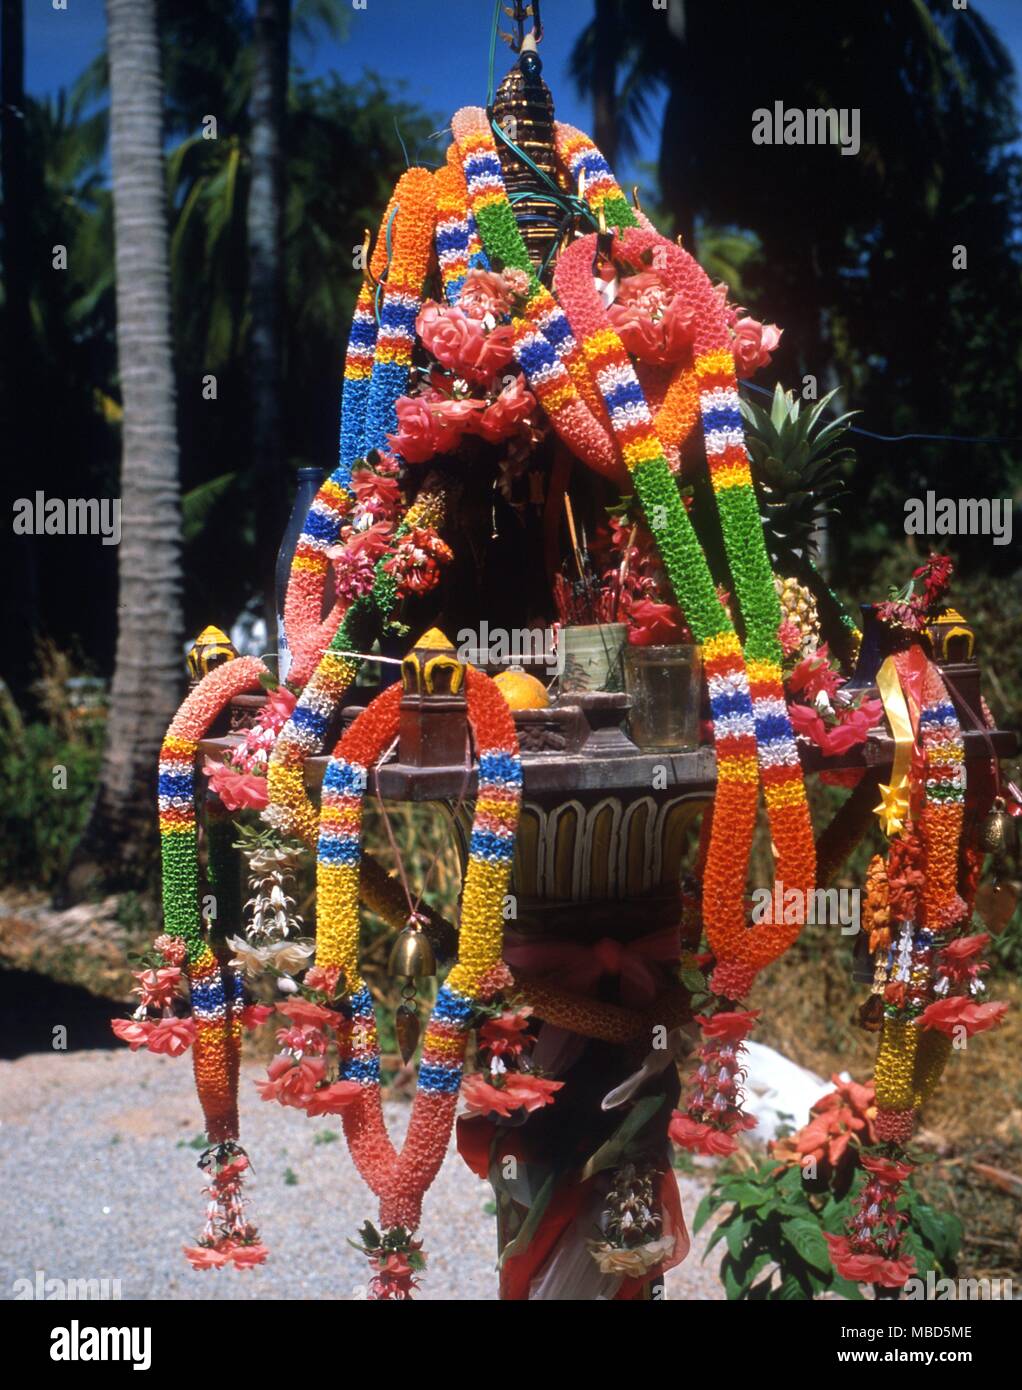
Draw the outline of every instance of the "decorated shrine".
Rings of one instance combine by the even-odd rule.
[[[290,554],[276,670],[207,629],[190,654],[192,686],[165,736],[158,777],[165,923],[139,976],[139,1008],[114,1028],[133,1048],[191,1054],[209,1148],[202,1155],[208,1219],[184,1254],[197,1271],[272,1259],[273,1232],[258,1230],[246,1200],[245,1108],[270,1102],[339,1121],[367,1195],[360,1241],[373,1298],[406,1299],[429,1280],[419,1221],[448,1149],[493,1186],[502,1299],[652,1299],[689,1247],[671,1151],[727,1157],[755,1123],[743,1106],[744,1046],[759,1016],[746,1002],[754,983],[798,938],[855,846],[878,832],[884,848],[869,863],[856,956],[862,1027],[876,1035],[874,1139],[865,1187],[847,1230],[826,1235],[830,1259],[843,1278],[895,1292],[912,1273],[896,1202],[911,1174],[913,1130],[957,1039],[996,1026],[1005,1010],[983,992],[985,933],[972,920],[984,857],[1008,853],[1013,795],[998,769],[1017,743],[987,712],[977,662],[985,640],[951,604],[951,565],[934,554],[895,592],[847,613],[814,563],[815,543],[839,497],[849,418],[779,388],[764,409],[741,386],[768,364],[781,330],[752,320],[679,243],[660,234],[584,132],[558,121],[542,70],[538,6],[513,8],[513,64],[489,104],[455,111],[443,164],[404,172],[367,243],[344,367],[338,464],[302,510]],[[448,817],[464,873],[456,910],[445,916],[362,826],[366,803],[431,803]],[[391,1138],[384,1107],[380,1010],[416,1086],[403,1143]],[[365,911],[389,924],[393,998],[378,1000],[362,972]],[[273,1031],[278,1047],[256,1095],[238,1095],[244,1030]],[[315,870],[315,914],[298,919],[295,884],[309,865]],[[809,808],[815,782],[842,789],[838,809]],[[993,911],[1011,914],[1013,886],[1002,883]],[[756,827],[773,867],[757,878]],[[766,889],[775,910],[752,912],[754,889]],[[190,1015],[172,1006],[180,981],[188,984]]]

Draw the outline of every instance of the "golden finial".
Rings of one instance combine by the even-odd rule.
[[[209,625],[198,635],[188,652],[186,660],[191,682],[196,685],[213,669],[238,657],[239,653],[226,633],[214,625]]]

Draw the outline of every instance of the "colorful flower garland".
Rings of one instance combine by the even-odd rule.
[[[597,471],[622,483],[626,476],[611,434],[594,412],[595,398],[587,406],[579,387],[593,395],[578,348],[564,313],[536,276],[504,186],[499,157],[484,109],[463,107],[452,119],[452,129],[463,161],[469,207],[491,263],[524,271],[530,279],[525,314],[514,321],[516,358],[551,423],[584,461]]]
[[[746,630],[745,659],[754,712],[757,757],[775,848],[777,878],[788,888],[811,893],[815,877],[815,847],[801,766],[784,695],[779,637],[781,614],[746,452],[734,368],[722,300],[695,259],[654,232],[631,228],[614,245],[621,258],[637,266],[653,253],[662,257],[661,274],[695,309],[695,373],[700,385],[700,407],[710,476],[719,511],[727,556]],[[614,382],[618,430],[639,430],[644,405],[640,384],[618,337],[612,346],[611,329],[585,263],[592,260],[591,239],[583,238],[562,253],[554,283],[571,322],[587,332],[585,345],[594,373]],[[723,992],[741,998],[757,970],[781,953],[797,934],[797,927],[781,945],[776,933],[753,933],[744,928],[711,942],[720,958],[741,963],[720,973],[715,985]]]
[[[328,649],[323,653],[289,720],[280,733],[267,767],[269,805],[264,818],[284,835],[294,835],[311,846],[317,839],[318,811],[304,788],[304,764],[307,758],[318,755],[324,748],[329,724],[362,664],[359,659],[347,653],[366,651],[391,617],[397,598],[397,581],[386,567],[394,547],[377,562],[372,593],[357,599],[349,608]],[[446,512],[446,491],[424,489],[410,506],[394,536],[395,545],[417,525],[440,529]]]
[[[447,163],[435,172],[437,219],[435,233],[435,247],[445,295],[450,304],[456,304],[469,269],[489,269],[489,261],[482,247],[475,221],[468,208],[468,197],[465,176],[454,145],[448,149]]]
[[[407,388],[414,338],[414,327],[429,263],[436,220],[438,186],[429,170],[409,168],[396,185],[383,219],[357,301],[344,367],[339,465],[312,502],[293,557],[285,605],[284,624],[293,659],[289,679],[303,685],[337,631],[347,605],[338,599],[325,619],[320,617],[330,563],[327,551],[337,543],[342,523],[353,502],[350,486],[353,464],[373,449],[387,448],[387,434],[396,427],[395,403]]]
[[[163,903],[165,934],[183,941],[187,950],[186,966],[196,1030],[193,1054],[197,1089],[211,1145],[237,1138],[237,1050],[240,1045],[240,992],[226,989],[220,962],[204,936],[199,894],[198,832],[196,814],[195,760],[199,743],[220,711],[236,696],[259,688],[266,667],[255,658],[238,658],[213,669],[186,698],[171,723],[161,750],[158,785],[159,815],[162,852]]]
[[[704,434],[726,540],[747,627],[748,681],[732,626],[723,612],[701,548],[681,501],[634,368],[592,285],[595,238],[581,238],[562,252],[554,280],[560,304],[536,281],[527,310],[528,323],[543,330],[540,342],[533,334],[518,359],[542,405],[552,335],[569,344],[570,361],[582,361],[601,398],[618,447],[655,536],[673,588],[704,651],[710,683],[718,761],[718,792],[713,814],[721,829],[708,859],[704,898],[708,937],[719,959],[713,987],[734,998],[745,994],[757,970],[780,954],[798,933],[797,923],[749,931],[740,898],[755,819],[757,753],[778,859],[778,875],[786,886],[811,890],[815,871],[814,845],[800,764],[783,697],[778,632],[780,613],[742,438],[732,357],[718,342],[727,335],[722,302],[698,264],[653,232],[640,230],[606,163],[590,140],[568,126],[560,132],[562,157],[575,176],[585,173],[585,196],[595,213],[627,230],[621,242],[626,257],[640,259],[647,250],[678,252],[666,261],[697,305],[696,374],[701,379]],[[458,112],[452,125],[465,161],[467,183],[488,254],[506,264],[528,266],[528,256],[508,202],[485,114],[471,108]],[[588,428],[599,423],[578,398],[574,417],[555,424],[575,452],[587,458],[587,440],[575,427],[581,412]]]
[[[377,338],[377,324],[374,304],[377,286],[387,269],[387,237],[395,212],[396,188],[387,206],[357,299],[346,353],[343,377],[339,464],[319,490],[310,507],[292,561],[285,602],[284,623],[292,664],[287,676],[296,684],[303,684],[335,634],[346,606],[335,602],[326,618],[320,617],[330,564],[326,551],[337,543],[342,525],[354,499],[350,490],[351,473],[362,447]]]
[[[511,713],[494,683],[477,670],[466,668],[468,716],[478,749],[479,781],[460,918],[459,958],[438,994],[425,1035],[415,1100],[404,1147],[398,1154],[388,1136],[382,1110],[379,1080],[380,1055],[372,997],[359,971],[359,896],[362,804],[369,771],[396,736],[402,687],[395,683],[374,700],[341,739],[324,779],[317,877],[319,911],[317,965],[322,968],[340,967],[348,994],[349,1028],[339,1039],[342,1078],[360,1083],[362,1096],[343,1111],[344,1128],[356,1166],[380,1201],[383,1226],[418,1226],[422,1197],[442,1164],[453,1123],[465,1049],[476,1005],[490,998],[502,977],[503,901],[509,881],[522,782],[518,745]]]

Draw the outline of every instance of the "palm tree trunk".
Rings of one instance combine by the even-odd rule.
[[[257,0],[251,114],[251,178],[248,209],[249,281],[251,321],[252,462],[256,484],[256,536],[269,640],[273,645],[276,608],[274,597],[274,561],[287,519],[286,463],[283,440],[283,228],[285,185],[284,136],[289,58],[290,0]]]
[[[117,342],[123,413],[121,486],[122,537],[119,549],[118,635],[105,749],[97,799],[67,885],[73,895],[97,874],[111,887],[139,882],[149,868],[155,847],[154,796],[158,750],[181,693],[183,644],[181,534],[175,382],[170,327],[168,227],[162,145],[162,95],[156,0],[106,0],[110,81],[110,145],[115,219]]]

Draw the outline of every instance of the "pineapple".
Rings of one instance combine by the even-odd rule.
[[[836,513],[835,501],[844,491],[841,475],[843,466],[855,456],[850,448],[840,445],[854,411],[821,424],[821,415],[836,393],[832,391],[802,413],[803,402],[777,384],[769,411],[746,400],[740,403],[746,426],[746,443],[772,561],[786,573],[799,571],[804,567],[791,561],[811,561],[816,552],[817,535],[827,516]]]
[[[822,637],[847,669],[855,662],[859,637],[858,631],[814,565],[819,539],[827,518],[837,512],[836,502],[844,491],[842,474],[855,452],[842,442],[855,411],[822,422],[822,415],[836,393],[832,391],[803,411],[803,402],[777,384],[769,410],[742,399],[746,443],[768,551],[775,570],[784,577],[779,591],[783,617],[792,619],[806,636],[806,651],[815,649]]]

